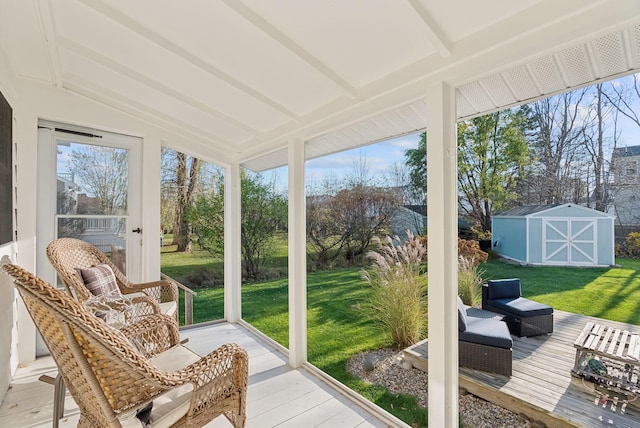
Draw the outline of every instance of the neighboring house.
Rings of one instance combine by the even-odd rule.
[[[408,205],[399,207],[391,220],[391,236],[398,236],[401,240],[407,237],[407,231],[410,231],[414,235],[421,235],[425,234],[427,222],[426,211],[426,206],[422,205]]]
[[[521,206],[493,216],[492,221],[492,247],[501,256],[524,264],[574,266],[609,266],[615,263],[613,216],[602,212],[574,204],[541,205]]]
[[[624,228],[633,227],[640,227],[640,145],[635,146],[621,147],[614,149],[611,161],[613,176],[612,188],[613,202],[609,210],[616,218],[616,225]]]
[[[427,209],[426,205],[404,205],[397,210],[391,221],[391,226],[392,236],[397,236],[402,239],[407,236],[407,230],[411,231],[414,235],[427,235]],[[471,239],[470,223],[463,218],[458,217],[458,237],[465,239]]]
[[[59,197],[58,201],[64,201],[64,206],[58,206],[58,212],[66,214],[74,214],[77,212],[78,202],[78,194],[79,186],[74,181],[74,177],[73,173],[67,173],[65,174],[57,174],[56,181],[57,194],[65,196],[63,198]]]

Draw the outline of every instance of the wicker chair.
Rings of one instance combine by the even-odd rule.
[[[85,269],[101,264],[108,264],[114,272],[116,281],[121,293],[130,297],[136,304],[138,315],[157,313],[169,315],[178,320],[178,290],[175,283],[165,280],[136,284],[129,281],[126,277],[111,261],[103,252],[93,245],[84,241],[72,238],[60,238],[51,242],[47,247],[46,253],[49,260],[57,272],[68,291],[76,296],[79,301],[83,302],[92,297],[77,269]]]
[[[226,344],[201,358],[180,344],[167,348],[158,347],[163,341],[158,337],[165,335],[167,343],[175,343],[178,331],[171,331],[175,323],[168,323],[164,315],[147,315],[136,325],[120,330],[111,327],[66,293],[56,288],[15,265],[5,264],[0,268],[11,276],[30,314],[50,351],[69,390],[81,411],[78,427],[106,427],[143,426],[136,416],[137,410],[144,408],[153,401],[150,426],[196,427],[203,425],[222,414],[236,427],[243,427],[246,419],[246,396],[248,377],[248,357],[245,349],[235,344]]]
[[[507,324],[511,333],[519,337],[525,337],[549,334],[553,333],[553,308],[549,306],[521,297],[521,283],[519,278],[492,280],[482,286],[482,309],[504,315],[504,320]]]

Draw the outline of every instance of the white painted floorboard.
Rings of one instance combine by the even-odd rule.
[[[188,329],[181,332],[181,337],[189,339],[188,346],[201,355],[206,354],[224,343],[235,342],[245,347],[249,354],[249,382],[247,410],[247,428],[288,427],[358,428],[375,427],[385,427],[389,425],[374,416],[367,410],[343,395],[337,390],[306,370],[294,370],[289,367],[285,356],[274,347],[237,324],[221,323]],[[37,380],[43,374],[55,375],[57,369],[51,357],[44,357],[18,370],[0,410],[0,428],[41,428],[52,427],[53,386]],[[60,427],[74,427],[78,420],[78,410],[72,398],[68,394],[65,403],[65,416],[60,422]],[[232,427],[224,417],[219,417],[205,426],[209,428]]]

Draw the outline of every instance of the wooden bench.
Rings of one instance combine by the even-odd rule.
[[[588,322],[574,343],[576,349],[575,362],[572,371],[573,376],[587,382],[591,382],[595,388],[599,387],[604,388],[612,393],[627,397],[640,395],[640,334],[634,333],[618,328],[607,327],[593,322]],[[637,407],[640,403],[634,403]]]

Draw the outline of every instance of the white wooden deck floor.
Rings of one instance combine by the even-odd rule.
[[[372,413],[305,369],[293,370],[287,364],[287,359],[276,348],[237,324],[221,323],[193,328],[181,332],[181,337],[190,339],[187,346],[201,354],[206,354],[223,343],[234,342],[244,346],[249,354],[249,382],[247,412],[247,427],[330,427],[389,427],[391,422],[376,417]],[[0,427],[52,427],[53,387],[38,380],[41,374],[55,375],[56,367],[51,357],[43,357],[25,367],[19,368],[0,408]],[[75,427],[78,420],[77,406],[68,393],[65,403],[65,416],[60,422],[60,427]],[[224,417],[219,417],[205,426],[209,428],[232,426]]]

